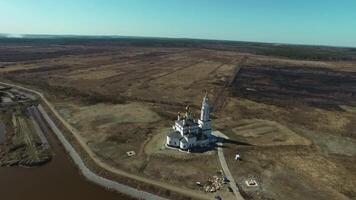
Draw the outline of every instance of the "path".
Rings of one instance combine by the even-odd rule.
[[[114,167],[100,160],[100,158],[91,150],[77,130],[64,120],[54,107],[47,99],[43,94],[37,91],[27,88],[13,84],[1,82],[0,83],[4,85],[13,87],[27,91],[35,94],[39,96],[48,107],[55,116],[74,137],[79,144],[88,155],[95,163],[95,164],[104,169],[112,173],[139,181],[144,183],[153,185],[162,188],[197,199],[202,199],[211,200],[212,196],[209,194],[201,193],[195,190],[184,188],[179,187],[166,183],[154,180],[137,175],[129,173]]]
[[[244,199],[241,195],[237,186],[235,180],[232,175],[228,167],[223,151],[222,146],[223,144],[220,142],[218,142],[218,155],[222,169],[223,169],[225,175],[228,179],[231,187],[234,193],[237,200],[244,200]],[[214,131],[213,134],[218,137],[226,139],[230,139],[228,137],[219,131]]]
[[[232,87],[233,84],[237,78],[237,76],[243,65],[244,64],[245,64],[248,58],[248,56],[244,55],[239,59],[238,63],[235,67],[233,74],[229,81],[226,81],[223,87],[222,86],[218,92],[217,90],[215,97],[212,112],[219,112],[223,107],[225,103],[227,95],[226,92],[228,88]],[[234,60],[230,62],[233,63],[237,60]]]
[[[55,134],[63,145],[66,150],[69,154],[72,159],[77,166],[85,177],[89,180],[104,187],[108,189],[113,189],[117,191],[139,199],[156,200],[166,200],[166,199],[150,193],[135,189],[135,188],[119,183],[97,175],[87,168],[80,156],[73,147],[66,139],[62,133],[51,119],[47,114],[41,105],[39,104],[38,109]]]

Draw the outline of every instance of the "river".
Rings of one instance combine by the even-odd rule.
[[[132,199],[124,195],[113,192],[111,192],[88,181],[83,177],[75,167],[73,163],[67,155],[64,149],[54,135],[50,133],[47,137],[55,155],[51,162],[42,166],[33,168],[15,167],[0,167],[0,200],[34,200],[43,199],[60,200],[67,199],[108,200]]]

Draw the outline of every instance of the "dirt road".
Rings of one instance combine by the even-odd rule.
[[[57,118],[73,135],[77,141],[80,145],[95,163],[100,167],[112,173],[139,181],[145,183],[160,187],[165,189],[185,195],[197,199],[212,199],[212,196],[207,194],[197,192],[193,190],[182,188],[176,186],[161,182],[153,180],[133,174],[128,173],[122,170],[115,168],[100,160],[100,159],[89,147],[85,142],[83,138],[82,138],[77,130],[64,120],[56,110],[53,105],[49,102],[43,94],[37,91],[31,89],[16,85],[2,82],[0,82],[1,84],[13,87],[27,91],[35,94],[39,96]]]
[[[44,118],[63,145],[71,157],[74,162],[86,178],[91,181],[108,189],[113,189],[117,191],[139,199],[156,200],[167,200],[167,199],[147,192],[136,189],[131,187],[111,180],[97,175],[87,168],[80,156],[69,142],[65,138],[63,134],[57,127],[47,114],[41,105],[39,104],[38,109]]]
[[[234,193],[237,200],[244,200],[244,199],[241,195],[234,179],[227,165],[227,162],[226,162],[222,147],[223,144],[220,141],[218,144],[218,155],[222,169],[223,169],[224,173],[229,180],[230,186],[232,189]],[[218,137],[222,138],[229,139],[228,137],[219,131],[214,131],[213,134]]]

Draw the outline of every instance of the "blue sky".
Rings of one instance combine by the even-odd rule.
[[[90,35],[115,35],[196,38],[266,42],[308,44],[317,44],[343,46],[356,46],[356,0],[56,0],[0,0],[0,33],[23,34],[67,34]]]

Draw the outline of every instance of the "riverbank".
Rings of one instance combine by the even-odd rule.
[[[78,156],[74,156],[79,158],[83,157],[82,163],[75,163],[82,173],[87,179],[103,186],[99,181],[86,177],[86,174],[91,172],[93,175],[97,176],[96,180],[108,180],[112,178],[124,183],[126,189],[122,190],[117,187],[112,185],[124,185],[114,181],[105,183],[106,188],[115,190],[122,193],[138,198],[151,199],[165,199],[147,192],[141,191],[143,190],[147,191],[170,198],[179,199],[191,199],[191,198],[176,192],[165,189],[173,186],[167,186],[159,187],[153,184],[153,185],[145,183],[147,179],[126,173],[116,169],[111,168],[109,171],[107,166],[103,168],[102,163],[98,165],[97,161],[91,159],[99,159],[92,155],[90,156],[87,151],[83,151],[82,146],[77,144],[77,148],[69,151],[76,152],[74,151],[80,148]],[[49,118],[55,120],[54,125],[58,125],[60,130],[67,132],[65,136],[62,135],[65,140],[65,137],[74,137],[69,132],[75,130],[66,126],[67,124],[63,123],[58,113],[54,109],[44,96],[40,93],[31,89],[26,88],[17,85],[1,82],[2,84],[13,87],[30,92],[39,96],[42,100],[44,104],[44,110],[48,111]],[[84,163],[92,163],[88,165],[96,171],[101,176],[99,176],[89,170],[89,168],[85,169],[81,169],[80,166],[86,166]],[[67,142],[68,144],[75,143],[80,141],[73,142],[70,138],[71,143]],[[114,173],[110,170],[114,170],[121,173]],[[132,191],[136,191],[136,194],[132,195]],[[160,182],[152,181],[156,184]],[[57,120],[61,120],[59,124]],[[127,189],[126,187],[130,188],[132,189]],[[133,176],[134,178],[129,177]],[[144,180],[143,182],[140,180]],[[69,155],[73,156],[72,154]],[[146,197],[151,196],[148,198]]]
[[[99,199],[108,200],[128,200],[135,199],[126,195],[112,191],[108,191],[106,188],[100,187],[88,181],[84,178],[80,174],[58,139],[50,130],[49,134],[46,137],[53,153],[52,161],[40,166],[31,168],[14,166],[10,167],[0,167],[0,187],[1,199],[12,200],[22,199],[31,200],[36,200],[46,198],[53,200],[74,199],[78,199],[95,200]]]
[[[39,105],[38,108],[40,112],[60,141],[76,165],[80,170],[83,176],[92,182],[97,184],[110,190],[114,190],[128,195],[139,199],[156,200],[165,200],[167,199],[136,189],[119,183],[98,175],[94,173],[87,167],[83,161],[80,156],[73,147],[64,136],[51,119],[41,105]]]
[[[28,110],[28,106],[22,105],[16,105],[9,109],[0,111],[0,121],[3,125],[2,128],[5,133],[6,130],[6,134],[3,135],[3,143],[1,144],[0,159],[0,166],[19,166],[30,167],[39,166],[45,164],[51,160],[53,155],[51,149],[37,120],[35,120],[31,113]]]

